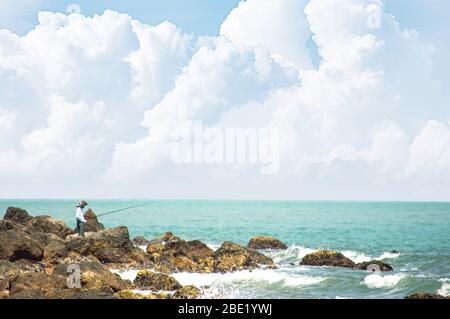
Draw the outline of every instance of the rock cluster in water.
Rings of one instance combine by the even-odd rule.
[[[170,274],[181,272],[206,273],[223,273],[260,268],[276,268],[273,260],[258,250],[280,250],[287,249],[286,245],[275,237],[261,236],[251,238],[246,247],[226,240],[216,251],[198,240],[186,241],[169,232],[156,239],[148,240],[140,235],[131,241],[127,227],[105,228],[98,220],[94,212],[90,209],[86,214],[86,237],[80,237],[63,222],[48,216],[30,216],[24,209],[9,207],[0,223],[0,298],[13,298],[102,299],[189,299],[202,297],[201,287],[183,286]],[[357,264],[337,251],[329,250],[320,250],[303,257],[300,265],[342,267],[360,270],[372,270],[372,266],[378,271],[393,271],[392,266],[377,260]],[[141,269],[133,282],[123,279],[117,274],[113,273],[111,269]],[[76,264],[80,271],[79,287],[69,288],[69,268]],[[418,293],[406,298],[415,299],[434,299],[445,298],[436,294]],[[145,295],[136,291],[146,290]]]

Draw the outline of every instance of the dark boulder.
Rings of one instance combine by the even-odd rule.
[[[180,283],[174,278],[166,274],[157,273],[146,270],[141,270],[143,271],[139,271],[134,281],[134,284],[137,288],[141,289],[158,291],[160,290],[171,291],[176,290],[182,287]]]
[[[7,230],[9,231],[0,232],[0,259],[4,259],[8,260],[13,261],[21,259],[27,259],[34,260],[38,261],[42,259],[43,253],[43,247],[38,243],[30,236],[24,232],[20,230]]]
[[[252,249],[264,250],[265,249],[280,250],[284,250],[288,248],[285,244],[278,239],[274,237],[270,236],[257,236],[252,238],[251,238],[247,246]]]
[[[156,262],[160,265],[166,265],[173,272],[194,272],[209,273],[214,271],[215,266],[214,251],[199,240],[187,241],[180,240],[178,241],[169,241],[164,245],[159,242],[150,244],[147,248],[147,252],[152,258]],[[162,266],[158,266],[159,269]]]
[[[4,220],[8,220],[14,222],[18,224],[25,225],[26,223],[32,219],[32,218],[28,213],[26,210],[20,208],[10,207],[9,207],[6,212],[4,216]]]
[[[195,286],[189,285],[190,286],[185,286],[179,289],[173,294],[172,298],[175,299],[195,299],[199,298],[201,294],[201,290]]]
[[[376,271],[380,271],[385,272],[393,271],[393,267],[390,265],[381,261],[377,260],[374,260],[370,261],[356,264],[355,268],[362,270]]]
[[[85,228],[85,232],[97,232],[105,229],[104,225],[99,222],[97,217],[95,213],[90,209],[88,209],[84,215],[85,218],[87,222],[86,222],[84,226]]]
[[[273,261],[268,257],[260,253],[255,250],[247,248],[231,242],[226,241],[222,245],[214,254],[216,264],[215,267],[215,272],[230,272],[242,270],[251,270],[264,265],[270,266],[273,265]]]
[[[348,258],[343,255],[343,254],[333,250],[321,250],[304,256],[300,264],[300,265],[317,266],[329,266],[338,267],[353,268],[356,266],[354,262]]]

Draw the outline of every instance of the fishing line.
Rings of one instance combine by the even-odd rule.
[[[146,206],[151,204],[149,203],[145,203],[147,204],[142,204],[129,207],[123,208],[121,209],[108,212],[107,212],[96,216],[99,217],[104,216],[120,212],[131,209],[139,207],[141,207]]]

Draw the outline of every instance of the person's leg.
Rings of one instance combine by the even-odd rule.
[[[78,219],[77,222],[76,227],[78,236],[81,236],[80,233],[81,235],[81,231],[80,224],[81,223]]]
[[[80,222],[80,231],[81,235],[80,236],[84,237],[84,223],[82,222]]]

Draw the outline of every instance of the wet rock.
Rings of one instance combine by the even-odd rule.
[[[177,290],[172,297],[174,299],[195,299],[199,298],[201,294],[201,290],[195,286],[189,285],[190,286],[185,286]]]
[[[171,241],[162,246],[162,243],[152,243],[147,248],[147,252],[152,256],[153,260],[160,264],[163,263],[171,269],[171,272],[199,272],[203,273],[205,272],[209,273],[214,271],[215,266],[214,251],[202,242],[197,240],[189,241],[177,240],[179,241]]]
[[[381,261],[377,260],[374,260],[370,261],[356,264],[355,268],[362,270],[379,271],[386,272],[393,271],[393,267],[390,265]]]
[[[64,239],[69,235],[74,233],[64,222],[56,219],[49,216],[43,216],[39,216],[35,217],[30,220],[25,224],[24,231],[31,234],[37,232],[47,233],[51,233],[56,235],[61,238]]]
[[[143,294],[139,294],[129,290],[124,290],[114,294],[114,296],[120,299],[168,299],[170,298],[170,294],[164,293],[157,293]]]
[[[157,262],[160,258],[163,252],[165,245],[166,244],[162,241],[158,239],[159,240],[153,240],[148,243],[146,250],[147,254],[149,254],[150,258],[155,262]]]
[[[247,248],[231,242],[226,241],[222,245],[214,254],[216,264],[215,267],[215,272],[220,272],[222,273],[248,269],[251,270],[261,266],[262,265],[272,265],[273,263],[272,259],[252,249]]]
[[[26,223],[32,219],[32,218],[28,213],[26,210],[20,208],[10,207],[9,207],[6,212],[4,216],[4,220],[8,220],[16,223],[21,225],[25,225]]]
[[[85,232],[97,232],[105,229],[104,225],[99,222],[97,217],[95,213],[90,209],[88,209],[84,215],[85,218],[87,222],[86,222],[84,226],[85,228]]]
[[[68,265],[78,265],[80,268],[81,288],[84,290],[90,290],[109,293],[113,293],[122,290],[128,289],[132,286],[131,282],[124,280],[117,274],[111,272],[103,267],[99,260],[92,256],[87,257],[83,256],[77,256],[75,257],[69,257],[62,260],[55,266],[53,273],[67,277],[68,269]]]
[[[252,249],[257,249],[262,250],[266,249],[279,250],[284,250],[288,248],[285,244],[278,239],[274,237],[270,236],[258,236],[251,238],[247,246]]]
[[[317,266],[329,266],[338,267],[353,268],[356,266],[354,262],[348,258],[343,255],[343,254],[333,250],[322,250],[306,255],[301,261],[300,265]]]
[[[132,241],[135,246],[146,246],[150,244],[150,241],[145,238],[146,237],[140,236],[136,236]]]
[[[174,278],[168,275],[159,273],[152,272],[148,270],[142,270],[138,272],[138,273],[134,281],[135,286],[140,289],[153,290],[159,291],[160,290],[171,291],[176,290],[182,287],[180,283]]]
[[[20,230],[7,230],[9,231],[0,232],[0,259],[5,259],[10,261],[14,261],[20,259],[41,260],[43,255],[43,247],[40,245],[26,233]]]
[[[420,293],[415,293],[404,298],[407,299],[450,299],[450,297],[446,297],[436,293],[418,292]]]

